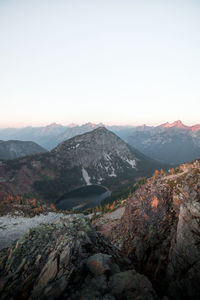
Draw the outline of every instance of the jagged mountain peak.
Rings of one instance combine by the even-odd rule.
[[[105,135],[115,136],[116,138],[120,140],[120,138],[114,134],[114,133],[107,129],[103,126],[99,126],[101,127],[96,128],[91,131],[86,132],[75,136],[59,144],[56,148],[52,150],[54,153],[55,149],[59,149],[64,146],[69,144],[73,144],[71,143],[79,141],[81,142],[87,140],[90,142],[93,142],[92,137],[99,136],[99,137]]]
[[[186,128],[189,126],[184,125],[181,120],[178,120],[176,121],[171,124],[172,126],[173,127],[182,128]]]
[[[104,124],[102,123],[98,123],[98,124],[90,122],[84,124],[81,126],[94,128],[104,126]]]
[[[169,128],[173,127],[178,128],[189,129],[189,127],[183,124],[181,120],[176,120],[178,121],[175,121],[171,123],[167,122],[159,126],[162,127]]]
[[[66,126],[72,128],[74,127],[76,127],[79,126],[75,123],[71,123]]]
[[[188,126],[184,124],[183,123],[181,120],[176,120],[178,121],[175,121],[171,123],[167,122],[163,124],[162,124],[159,126],[157,127],[170,128],[185,129],[189,131],[195,132],[200,130],[200,124],[196,124],[191,126]]]
[[[55,122],[54,122],[50,124],[45,127],[49,127],[54,128],[64,126],[60,124],[58,124]]]
[[[194,125],[190,127],[193,132],[199,131],[200,129],[200,124],[195,124],[197,125]]]

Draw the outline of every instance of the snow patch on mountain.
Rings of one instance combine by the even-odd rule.
[[[91,185],[90,178],[87,172],[83,167],[82,170],[82,175],[84,179],[86,184],[89,185]]]
[[[79,142],[78,144],[70,146],[70,147],[67,148],[70,150],[75,149],[79,147],[80,146]]]
[[[128,159],[127,157],[121,157],[122,160],[127,163],[133,168],[137,167],[136,166],[136,160],[132,159]]]
[[[108,161],[112,160],[111,159],[111,158],[108,153],[104,153],[103,155],[105,160]]]
[[[101,163],[101,162],[97,163],[94,165],[98,168],[103,169],[104,168]]]
[[[102,184],[101,183],[103,179],[101,176],[98,180],[98,184]]]
[[[105,166],[105,169],[108,174],[109,167],[107,166]]]
[[[112,168],[112,173],[110,174],[108,174],[108,176],[113,177],[117,177],[117,176],[113,167]]]
[[[133,160],[126,159],[126,162],[130,164],[132,168],[135,168],[136,166],[136,162],[137,161]]]

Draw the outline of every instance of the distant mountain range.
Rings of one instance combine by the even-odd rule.
[[[104,126],[106,127],[132,146],[153,159],[172,164],[178,164],[196,159],[200,157],[200,124],[189,126],[184,125],[180,120],[170,123],[165,123],[155,127],[143,125],[141,126]],[[88,123],[81,125],[72,124],[65,126],[54,123],[47,126],[41,127],[27,127],[19,129],[14,128],[0,129],[0,139],[4,140],[15,139],[23,141],[31,140],[37,143],[46,149],[51,150],[57,146],[58,144],[75,136],[81,134],[94,130],[96,128],[103,126],[103,123],[98,124]]]
[[[161,168],[163,165],[145,156],[127,144],[112,132],[103,127],[100,127],[92,131],[72,138],[60,144],[50,152],[25,157],[13,160],[1,162],[0,171],[0,198],[9,195],[21,195],[26,194],[37,195],[49,201],[55,202],[64,194],[75,189],[83,186],[95,184],[104,186],[112,191],[121,190],[134,182],[138,178],[142,176],[150,176],[156,168]]]
[[[187,126],[182,123],[181,120],[179,120],[172,123],[169,123],[167,122],[161,125],[160,126],[160,127],[169,128],[179,128],[195,132],[199,130],[200,130],[200,124],[198,124],[191,126]]]
[[[8,141],[0,141],[0,159],[4,159],[6,160],[13,159],[25,156],[30,155],[37,153],[42,153],[47,151],[39,145],[31,141],[22,141],[14,140],[10,140]]]
[[[133,146],[146,155],[154,159],[165,162],[165,163],[178,164],[200,158],[200,125],[188,126],[184,125],[181,121],[177,121],[173,123],[166,123],[156,127],[144,126],[137,127],[133,129],[125,139],[129,144]]]
[[[60,143],[70,138],[83,133],[90,131],[104,125],[102,124],[96,124],[88,123],[80,126],[75,124],[71,124],[67,126],[60,125],[60,124],[53,123],[43,127],[36,127],[14,128],[10,128],[0,129],[0,140],[15,140],[28,141],[30,140],[40,145],[46,149],[51,150],[57,146]]]
[[[65,132],[67,128],[64,126],[54,123],[47,126],[41,127],[36,127],[14,128],[10,128],[0,129],[0,139],[3,140],[13,140],[30,141],[30,140],[36,143],[37,143],[46,149],[50,150],[51,149],[58,145],[57,138]],[[68,127],[71,128],[73,127]]]

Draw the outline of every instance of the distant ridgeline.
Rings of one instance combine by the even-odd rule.
[[[34,142],[28,141],[10,140],[8,141],[0,141],[0,159],[4,159],[6,160],[13,159],[30,155],[38,153],[48,152],[46,150]]]
[[[129,144],[147,156],[159,161],[171,164],[178,164],[200,158],[200,123],[192,126],[185,126],[180,120],[172,123],[165,123],[159,126],[148,126],[144,125],[140,126],[106,126],[107,129],[112,131]],[[51,150],[53,149],[62,142],[80,134],[86,133],[104,125],[100,124],[87,123],[81,126],[73,124],[68,126],[64,126],[54,123],[47,126],[41,127],[10,128],[0,129],[0,140],[9,140],[32,141],[40,145],[46,149]],[[20,157],[21,155],[9,157],[8,158]]]

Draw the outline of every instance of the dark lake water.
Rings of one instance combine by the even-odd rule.
[[[100,205],[102,200],[104,200],[111,195],[111,192],[105,188],[101,186],[95,185],[90,185],[75,190],[71,192],[65,194],[58,200],[56,204],[55,203],[56,208],[63,209],[72,210],[72,209],[81,211],[89,208],[93,208]]]

